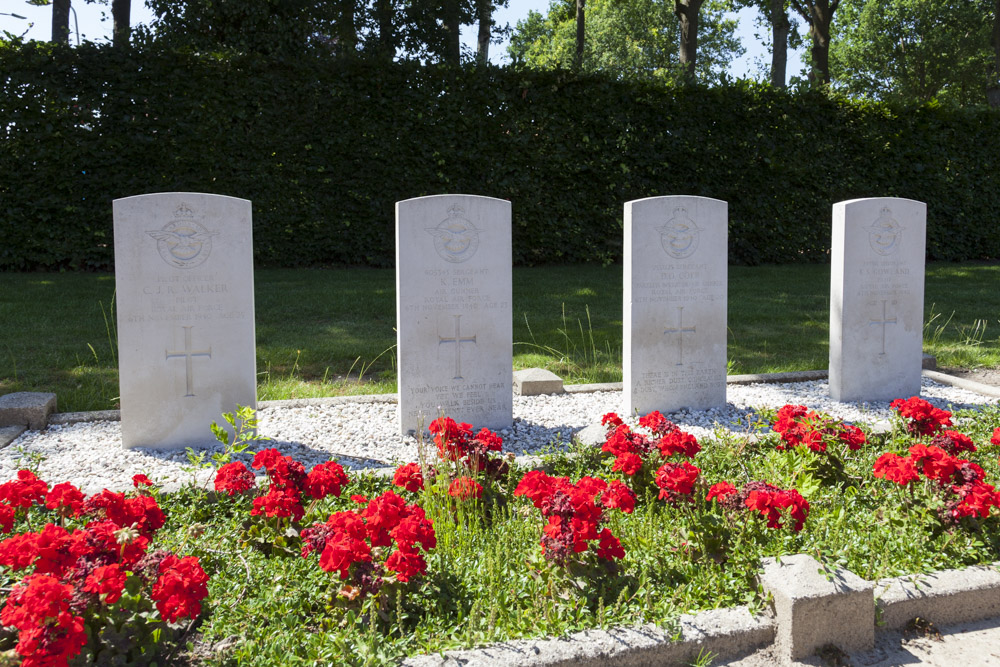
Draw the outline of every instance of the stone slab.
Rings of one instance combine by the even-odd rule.
[[[965,378],[961,378],[934,370],[924,370],[922,374],[926,377],[939,383],[964,389],[978,393],[987,396],[1000,398],[1000,387],[986,384]]]
[[[831,398],[842,402],[884,400],[919,395],[921,384],[926,217],[926,204],[917,201],[895,198],[871,198],[839,202],[833,206],[833,231],[831,257],[831,300],[829,365]]]
[[[919,617],[940,626],[996,617],[1000,617],[1000,571],[995,566],[981,566],[880,580],[875,583],[874,589],[880,624],[887,630],[901,630],[913,619]]]
[[[122,434],[124,446],[174,449],[215,443],[209,428],[213,421],[225,426],[221,414],[234,411],[238,405],[256,406],[256,382],[251,203],[247,200],[212,194],[188,193],[157,193],[114,200],[114,222]]]
[[[512,327],[511,202],[473,195],[437,195],[406,200],[396,203],[396,270],[399,424],[402,434],[424,428],[442,413],[454,420],[496,430],[512,425]]]
[[[56,410],[57,398],[55,393],[33,392],[15,392],[0,396],[0,426],[24,426],[33,430],[40,430],[46,427],[49,415]]]
[[[849,571],[837,568],[828,570],[807,554],[783,557],[780,562],[773,558],[764,559],[760,581],[765,591],[772,594],[777,626],[776,642],[779,653],[787,660],[799,660],[810,656],[818,649],[830,643],[845,651],[870,650],[874,645],[875,610],[872,584]]]
[[[727,334],[727,271],[728,205],[725,201],[695,196],[666,196],[626,202],[624,216],[623,349],[623,409],[625,413],[674,412],[685,408],[702,410],[726,404]]]
[[[642,626],[582,631],[560,639],[514,640],[476,649],[446,652],[442,654],[413,656],[403,661],[404,667],[496,667],[500,665],[515,665],[527,667],[594,667],[610,665],[617,667],[641,667],[690,664],[701,655],[710,653],[721,659],[739,657],[771,642],[775,633],[774,620],[768,615],[752,616],[744,606],[682,615],[679,621],[679,633],[650,624]]]
[[[537,368],[518,370],[513,373],[513,385],[515,393],[522,396],[531,396],[547,394],[557,394],[564,393],[563,381],[560,377],[548,370]]]
[[[19,437],[27,430],[27,426],[17,425],[11,426],[0,426],[0,448],[6,447]]]

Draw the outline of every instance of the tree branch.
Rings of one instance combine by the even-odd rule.
[[[790,0],[790,7],[794,9],[798,13],[806,20],[806,22],[812,25],[812,17],[810,13],[800,0]]]

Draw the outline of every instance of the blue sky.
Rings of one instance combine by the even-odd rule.
[[[27,4],[24,0],[0,0],[0,31],[5,30],[18,35],[25,34],[28,39],[48,39],[51,32],[51,6],[40,7]],[[766,78],[770,57],[766,48],[755,37],[754,18],[757,12],[751,9],[745,9],[737,14],[739,21],[739,34],[747,52],[743,57],[732,63],[729,73],[735,78]],[[110,6],[86,3],[78,1],[72,3],[76,13],[81,40],[109,41],[111,33]],[[530,10],[546,12],[550,0],[510,0],[509,7],[499,9],[496,17],[499,24],[510,23],[512,27],[520,20],[525,18]],[[149,22],[151,14],[142,0],[132,0],[132,25]],[[803,51],[789,54],[788,72],[791,77],[801,71]],[[505,61],[506,45],[492,45],[491,50],[491,60],[498,63]],[[474,44],[475,26],[463,30],[463,39],[471,48]],[[72,13],[70,20],[71,40],[76,40],[76,26]],[[26,18],[20,19],[4,14],[16,14]]]

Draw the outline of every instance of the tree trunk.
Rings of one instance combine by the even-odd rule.
[[[112,0],[111,8],[113,20],[113,45],[116,47],[123,47],[128,45],[130,38],[130,22],[131,0]]]
[[[444,62],[458,66],[461,62],[460,29],[461,21],[461,10],[459,0],[445,0],[442,21],[445,38],[443,58]]]
[[[809,80],[815,86],[830,84],[829,57],[830,33],[833,16],[841,0],[791,0],[791,4],[810,26],[810,35],[812,39],[811,54],[811,70],[809,74]]]
[[[52,7],[52,22],[51,41],[69,43],[69,19],[71,0],[53,0]]]
[[[393,21],[393,7],[392,0],[376,0],[375,11],[379,31],[378,44],[378,51],[381,56],[390,60],[394,58],[395,54],[395,41]]]
[[[679,61],[685,78],[693,80],[695,75],[699,14],[703,0],[675,0],[674,11],[679,20],[680,29]]]
[[[576,0],[576,48],[574,62],[574,67],[578,69],[582,67],[584,47],[585,43],[585,0]]]
[[[994,49],[994,68],[992,80],[987,88],[986,94],[988,103],[991,108],[1000,108],[1000,0],[996,0],[994,10],[994,18],[991,38],[991,42]]]
[[[784,7],[785,0],[771,0],[769,9],[773,35],[771,78],[771,85],[778,88],[786,88],[787,47],[790,30],[790,23]]]
[[[336,28],[337,36],[337,41],[336,52],[341,55],[351,55],[355,53],[357,44],[357,35],[355,23],[355,0],[341,0],[341,11]],[[381,36],[381,25],[380,27],[380,38]]]
[[[484,64],[488,63],[488,56],[489,46],[492,35],[492,13],[493,7],[492,0],[477,0],[478,28],[477,51],[477,59],[479,63]]]

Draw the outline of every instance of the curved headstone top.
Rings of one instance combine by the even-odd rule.
[[[124,446],[175,449],[214,443],[209,425],[214,421],[224,425],[222,414],[242,405],[256,407],[256,386],[251,201],[214,194],[171,192],[127,197],[113,201],[115,262],[122,434]]]
[[[834,205],[831,256],[831,292],[829,384],[831,397],[839,401],[887,400],[919,395],[921,386],[924,278],[926,229],[926,203],[909,199],[885,197],[848,200]]]

